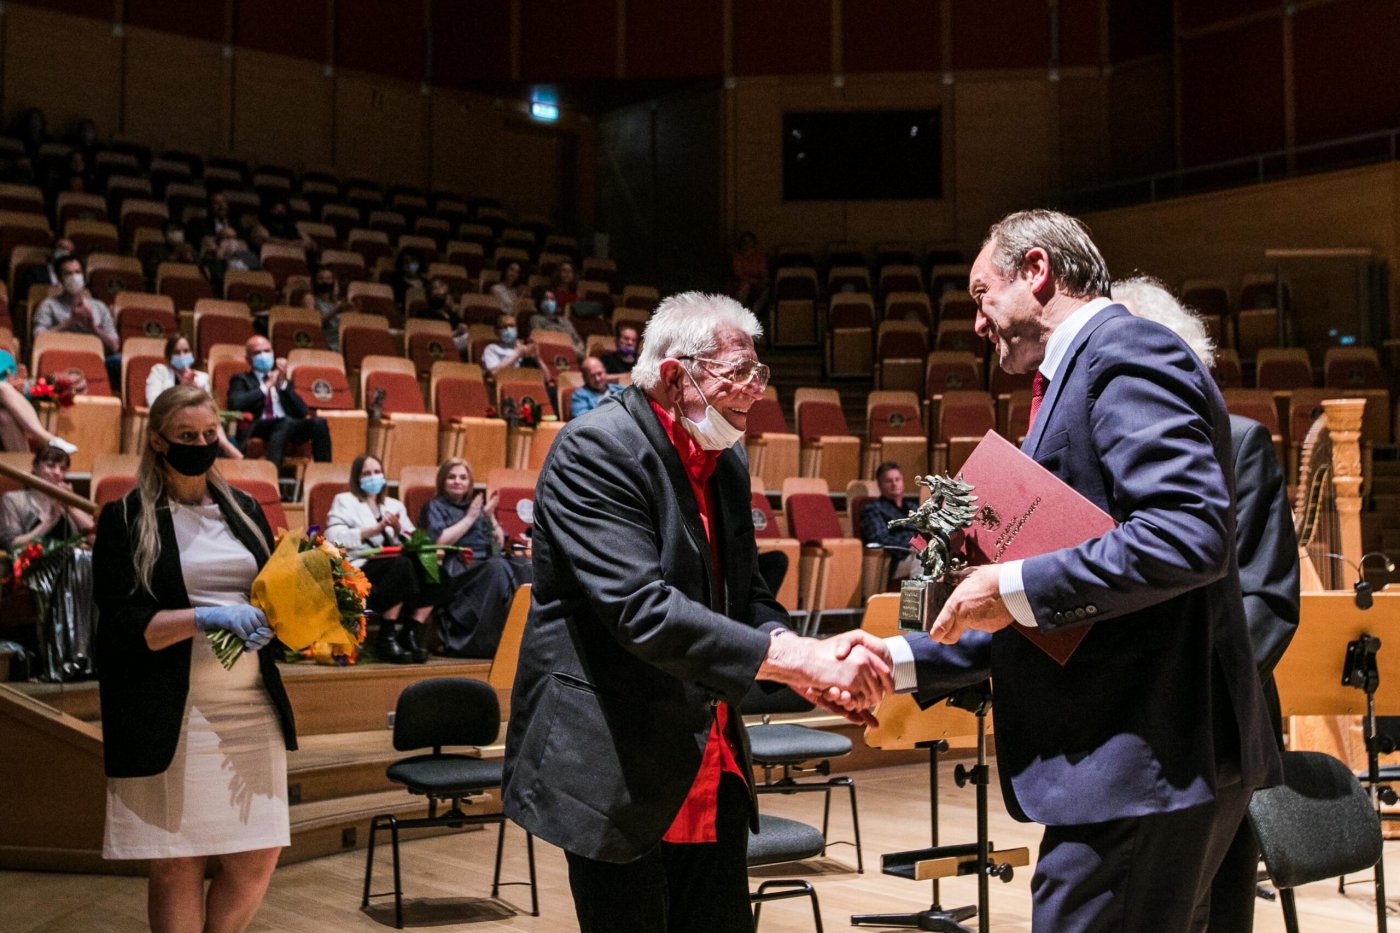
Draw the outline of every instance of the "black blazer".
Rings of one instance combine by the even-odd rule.
[[[251,413],[255,419],[262,418],[265,410],[265,396],[262,390],[261,379],[257,373],[251,370],[233,375],[229,383],[227,404],[230,409]],[[308,417],[308,407],[289,379],[285,387],[277,390],[284,411],[287,417],[298,419]]]
[[[138,777],[163,773],[172,761],[182,729],[189,684],[191,640],[185,640],[153,652],[145,641],[145,629],[157,611],[191,607],[182,576],[179,550],[168,505],[156,509],[161,549],[152,574],[152,592],[140,588],[133,561],[140,510],[140,488],[104,507],[98,523],[93,558],[95,599],[99,613],[96,647],[106,772],[109,777]],[[256,500],[237,490],[231,490],[241,508],[252,517],[262,531],[263,547],[231,512],[231,504],[211,485],[209,489],[235,535],[263,566],[271,547],[272,533]],[[275,640],[258,653],[263,682],[274,705],[287,749],[296,749],[295,720],[274,659],[284,649]]]
[[[504,810],[521,827],[570,852],[607,862],[630,862],[656,846],[680,809],[699,768],[717,701],[728,701],[734,711],[752,686],[774,630],[788,619],[757,572],[748,470],[734,448],[721,454],[710,482],[720,567],[716,569],[688,478],[676,452],[641,390],[631,387],[562,430],[544,463],[536,491],[533,539],[534,588],[530,615],[523,638],[506,741]],[[742,727],[734,730],[741,772],[751,770]]]

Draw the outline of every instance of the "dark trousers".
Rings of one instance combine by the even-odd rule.
[[[1249,822],[1246,818],[1241,823],[1212,881],[1210,892],[1208,929],[1213,933],[1227,933],[1252,930],[1257,887],[1260,855],[1258,844]],[[1280,751],[1283,747],[1280,700],[1273,677],[1271,673],[1261,676],[1265,703]]]
[[[120,397],[122,393],[122,356],[120,352],[106,354],[104,358],[105,369],[107,374],[112,395]]]
[[[634,862],[622,864],[603,862],[566,852],[569,877],[581,933],[752,933],[754,926],[749,904],[746,859],[750,807],[747,788],[739,777],[725,773],[720,780],[715,844],[674,844],[663,842]]]
[[[441,585],[428,585],[418,561],[403,554],[366,559],[362,568],[372,587],[367,602],[367,609],[381,615],[397,606],[402,607],[393,618],[406,618],[417,608],[435,603],[441,597]]]
[[[1205,930],[1210,883],[1242,820],[1249,796],[1238,780],[1217,788],[1215,802],[1174,812],[1086,825],[1046,827],[1032,883],[1033,929],[1037,933],[1091,933],[1148,930],[1164,933]]]
[[[284,417],[280,418],[261,418],[254,421],[251,430],[251,437],[266,439],[267,459],[281,469],[286,445],[310,441],[313,449],[313,459],[317,462],[331,462],[331,447],[328,427],[325,420],[317,417],[299,418]]]

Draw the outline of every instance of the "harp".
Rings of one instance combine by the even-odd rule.
[[[1322,402],[1323,412],[1311,424],[1302,444],[1295,507],[1295,527],[1300,549],[1300,588],[1306,592],[1348,589],[1348,565],[1359,565],[1362,556],[1361,513],[1362,464],[1361,429],[1366,399],[1333,399]]]

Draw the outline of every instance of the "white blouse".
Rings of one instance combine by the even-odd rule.
[[[147,407],[153,405],[155,400],[161,393],[177,384],[176,372],[167,363],[159,363],[152,367],[147,378],[145,390]],[[194,385],[208,393],[212,394],[209,374],[195,370],[194,375]]]
[[[387,496],[379,506],[383,514],[395,513],[400,516],[400,536],[395,536],[391,528],[362,541],[360,534],[361,530],[378,524],[379,519],[372,510],[369,498],[361,499],[351,492],[347,491],[336,495],[329,510],[324,534],[332,543],[352,551],[361,547],[378,547],[400,543],[402,539],[412,534],[415,528],[401,501]],[[365,561],[361,558],[350,562],[355,566],[361,566]]]

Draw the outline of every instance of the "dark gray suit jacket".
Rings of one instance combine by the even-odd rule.
[[[521,649],[506,743],[504,811],[526,830],[572,853],[610,862],[630,862],[654,848],[675,818],[696,775],[718,700],[736,707],[753,684],[773,631],[788,619],[757,572],[748,472],[735,449],[722,453],[710,482],[719,567],[715,567],[695,499],[679,458],[641,390],[631,388],[562,430],[543,466],[536,491],[533,539],[534,583],[532,606]],[[736,729],[741,771],[750,772],[742,728]]]

